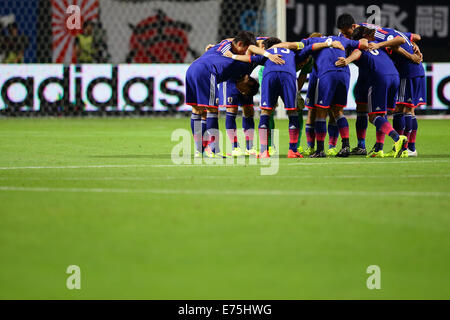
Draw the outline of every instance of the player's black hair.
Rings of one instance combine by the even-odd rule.
[[[278,44],[282,42],[281,40],[275,37],[270,37],[266,39],[262,42],[262,43],[264,47],[266,50],[270,48],[274,45]]]
[[[241,93],[246,96],[251,97],[252,97],[258,93],[260,85],[256,79],[250,76],[246,75],[245,75],[238,80],[237,79],[236,86]]]
[[[352,38],[354,40],[359,40],[366,37],[367,36],[374,34],[375,30],[363,26],[359,26],[353,31]]]
[[[258,81],[254,78],[253,77],[249,77],[248,83],[249,85],[249,92],[248,96],[254,96],[258,93],[259,89],[260,86]]]
[[[240,31],[234,38],[233,42],[236,43],[240,41],[242,41],[244,45],[244,46],[255,45],[256,45],[256,38],[254,34],[250,32],[246,31]]]
[[[337,19],[336,26],[339,29],[350,28],[355,22],[354,18],[349,14],[348,13],[344,13],[344,14],[339,15]]]

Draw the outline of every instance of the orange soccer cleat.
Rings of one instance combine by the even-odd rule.
[[[257,154],[257,158],[270,158],[270,156],[268,150],[264,151],[263,153],[259,153]]]
[[[293,150],[289,150],[288,153],[287,158],[303,158],[303,155],[298,152],[299,151],[295,152]]]

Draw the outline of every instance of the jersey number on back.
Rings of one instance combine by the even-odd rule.
[[[287,54],[291,51],[289,49],[285,49],[281,48],[280,52],[283,53]],[[277,54],[278,53],[278,49],[276,46],[274,49],[274,54]]]

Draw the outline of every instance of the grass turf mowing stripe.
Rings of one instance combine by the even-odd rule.
[[[144,167],[195,167],[204,166],[219,167],[246,166],[246,164],[230,164],[226,163],[224,164],[185,164],[181,165],[177,164],[131,164],[117,165],[113,164],[109,165],[79,165],[57,166],[29,166],[17,167],[19,166],[11,167],[0,167],[0,170],[43,169],[68,169],[101,168],[121,168]],[[390,161],[380,161],[373,159],[368,159],[364,161],[347,161],[345,160],[341,161],[319,162],[302,162],[303,160],[298,160],[301,162],[292,163],[288,163],[288,165],[305,165],[309,166],[318,165],[340,165],[344,164],[348,165],[361,164],[406,164],[429,163],[449,163],[450,160],[412,160]]]
[[[161,176],[157,177],[153,176],[143,177],[60,177],[56,178],[38,177],[0,177],[0,180],[16,180],[39,181],[43,180],[50,181],[129,181],[137,181],[160,180],[190,180],[194,178],[197,179],[210,179],[214,180],[219,179],[223,179],[242,180],[242,177],[238,176],[205,176],[199,175],[194,177],[190,176]],[[323,176],[317,175],[275,175],[271,176],[255,176],[255,178],[288,179],[298,178],[305,179],[313,178],[330,179],[383,179],[392,178],[392,175],[327,175]],[[450,178],[450,174],[433,174],[429,175],[425,174],[414,174],[410,175],[396,175],[396,178],[416,179],[427,178]]]
[[[176,194],[195,195],[199,194],[208,195],[258,195],[265,196],[269,195],[278,196],[282,195],[287,196],[317,195],[340,196],[398,196],[421,196],[450,197],[450,193],[444,192],[430,192],[388,191],[384,192],[376,191],[301,191],[275,190],[243,190],[239,191],[235,190],[175,190],[153,189],[138,189],[92,188],[64,188],[42,187],[26,187],[0,186],[0,191],[13,191],[36,192],[61,192],[84,193],[132,193],[169,194]]]

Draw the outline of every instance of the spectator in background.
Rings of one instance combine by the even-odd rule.
[[[107,35],[106,31],[103,27],[101,22],[99,20],[94,27],[93,35],[94,39],[94,43],[93,44],[95,52],[95,62],[100,63],[105,63],[109,61],[110,57],[110,55],[108,51],[107,39]]]
[[[3,63],[24,63],[24,52],[28,46],[28,38],[24,35],[20,35],[18,27],[14,21],[7,26],[7,34],[3,40],[2,51],[4,52],[4,56]]]
[[[95,57],[94,41],[93,30],[94,26],[92,21],[89,20],[84,23],[83,28],[83,32],[75,37],[75,52],[77,60],[77,63],[91,63],[95,62],[94,55]]]

